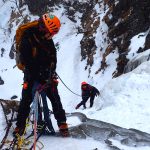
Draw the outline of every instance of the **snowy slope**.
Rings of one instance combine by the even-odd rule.
[[[90,118],[107,122],[123,127],[128,128],[133,128],[150,133],[150,129],[149,125],[150,117],[149,105],[150,105],[149,99],[150,95],[150,70],[149,68],[150,62],[144,62],[136,69],[115,79],[112,79],[112,72],[115,70],[116,66],[115,58],[117,58],[117,53],[112,54],[107,57],[107,62],[110,66],[106,68],[105,74],[100,73],[95,76],[95,72],[98,68],[101,60],[97,58],[102,56],[101,52],[97,51],[95,58],[95,63],[91,71],[91,75],[88,79],[88,71],[83,68],[86,66],[86,61],[81,62],[80,49],[80,41],[83,35],[81,34],[76,34],[75,24],[64,15],[65,10],[62,5],[58,10],[54,10],[54,14],[61,18],[62,27],[58,35],[54,36],[54,42],[59,43],[58,52],[57,57],[58,55],[57,73],[68,87],[74,92],[80,95],[81,94],[80,85],[81,81],[86,81],[95,86],[100,90],[101,96],[95,99],[95,103],[93,108],[75,110],[75,106],[81,101],[81,97],[77,96],[72,93],[60,82],[59,87],[59,91],[63,105],[67,113],[68,112],[81,112],[86,114]],[[5,99],[10,99],[13,95],[17,95],[19,100],[21,96],[22,81],[23,75],[17,68],[13,68],[15,61],[9,58],[9,53],[16,27],[15,25],[11,32],[13,33],[9,34],[8,29],[8,22],[10,18],[11,7],[15,7],[15,3],[8,1],[5,4],[0,0],[0,44],[1,42],[0,49],[3,48],[6,50],[3,55],[3,57],[0,57],[0,75],[4,81],[4,85],[0,85],[0,98]],[[57,150],[61,149],[65,150],[69,149],[74,150],[84,150],[82,149],[90,150],[95,148],[102,149],[107,149],[104,144],[94,140],[91,138],[84,140],[73,139],[69,138],[65,139],[61,138],[51,138],[51,139],[43,137],[41,140],[44,144],[44,149],[48,150],[51,146],[53,150]],[[129,58],[132,59],[133,54],[138,48],[143,46],[145,38],[140,39],[135,36],[131,42],[131,53],[129,53]],[[140,150],[146,150],[150,149],[150,147],[141,147],[137,148],[131,147],[131,148],[121,145],[114,140],[115,145],[125,150],[131,150],[135,149]],[[80,122],[75,119],[72,119],[67,122],[73,126]],[[99,36],[101,36],[101,33],[97,32],[96,39],[97,37],[97,45],[98,47],[103,39],[99,40]],[[5,126],[5,122],[0,124],[0,133],[4,133],[3,130]],[[107,27],[104,22],[101,23],[103,30],[107,30]],[[3,118],[2,113],[0,113],[0,118]],[[32,20],[37,17],[36,16],[32,16]],[[28,13],[27,9],[24,14]],[[105,15],[101,12],[101,16]],[[54,125],[56,120],[53,120]],[[77,13],[77,15],[83,15],[78,13]],[[88,101],[87,106],[90,105]]]

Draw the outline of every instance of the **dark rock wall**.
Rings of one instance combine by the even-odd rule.
[[[28,6],[29,9],[32,14],[37,14],[41,15],[42,13],[47,11],[47,5],[50,4],[49,0],[37,0],[35,3],[35,0],[25,0],[25,2]]]
[[[122,74],[126,65],[128,61],[127,57],[126,59],[126,55],[127,55],[129,50],[128,49],[130,42],[131,38],[139,33],[147,31],[149,29],[150,21],[150,1],[148,0],[125,0],[127,1],[122,0],[118,0],[117,4],[115,6],[115,1],[113,0],[104,1],[106,2],[104,3],[109,5],[109,10],[107,14],[104,18],[104,19],[108,26],[109,27],[108,36],[112,42],[112,44],[113,42],[117,48],[118,46],[119,53],[119,57],[117,60],[117,68],[113,75],[115,77],[116,77]],[[141,52],[149,48],[150,48],[149,40],[150,42],[149,36],[147,36],[146,41],[145,48],[139,51],[140,52]],[[112,14],[112,18],[110,20],[108,16],[108,15]],[[117,38],[116,39],[116,40],[113,39]]]
[[[80,28],[79,26],[78,29],[78,33],[82,33],[84,34],[83,38],[80,43],[81,45],[81,52],[82,60],[87,58],[87,67],[88,65],[92,66],[94,60],[93,59],[93,55],[95,54],[96,48],[95,40],[93,36],[93,35],[96,31],[96,30],[99,26],[100,22],[98,17],[97,19],[97,15],[95,11],[93,10],[95,5],[100,2],[96,1],[98,0],[91,1],[87,1],[83,3],[81,3],[78,1],[60,1],[58,0],[54,1],[42,0],[38,1],[35,5],[34,0],[25,0],[25,2],[28,6],[31,13],[34,14],[40,15],[48,10],[47,8],[48,5],[50,10],[54,5],[64,4],[63,5],[66,10],[66,14],[71,21],[76,22],[75,17],[76,16],[74,16],[76,12],[79,12],[83,14],[82,18],[80,18],[82,23]],[[94,15],[93,16],[93,17],[90,16]]]
[[[97,47],[96,46],[94,34],[100,25],[100,19],[97,13],[94,8],[97,3],[100,7],[103,2],[105,7],[104,11],[107,11],[107,13],[102,20],[109,26],[108,33],[108,47],[104,51],[103,57],[101,63],[100,69],[97,72],[104,70],[108,66],[106,61],[106,57],[115,50],[118,50],[120,56],[116,59],[117,65],[116,71],[113,73],[113,77],[116,77],[122,74],[126,65],[128,61],[126,57],[129,51],[128,46],[129,48],[131,38],[139,33],[147,31],[149,29],[150,21],[150,1],[148,0],[106,0],[102,1],[96,0],[87,0],[86,2],[82,3],[78,1],[70,1],[50,0],[52,1],[46,0],[39,0],[36,4],[34,0],[23,0],[28,6],[32,14],[40,15],[45,12],[49,9],[55,5],[59,5],[62,4],[66,10],[66,14],[71,21],[76,22],[75,15],[76,11],[82,13],[81,22],[81,26],[77,26],[78,33],[83,33],[83,37],[80,43],[81,45],[81,55],[82,59],[80,60],[85,60],[87,57],[87,64],[85,70],[89,65],[91,67],[93,65],[94,61],[93,57],[96,52]],[[150,34],[147,34],[145,46],[142,50],[141,47],[138,51],[139,53],[146,50],[150,48]]]

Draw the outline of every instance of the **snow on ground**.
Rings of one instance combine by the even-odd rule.
[[[100,98],[95,100],[95,108],[90,109],[88,110],[84,110],[88,117],[95,119],[97,119],[127,128],[133,128],[141,130],[150,133],[149,120],[150,122],[150,114],[149,107],[150,103],[149,99],[150,95],[149,89],[150,91],[150,70],[149,68],[150,62],[144,62],[137,68],[131,72],[123,75],[118,78],[111,80],[104,88],[101,92],[101,97]],[[96,111],[97,108],[100,111]]]
[[[95,140],[89,138],[85,140],[81,139],[77,139],[65,138],[66,139],[62,138],[58,138],[58,137],[56,138],[49,138],[41,140],[42,141],[43,141],[47,144],[44,144],[44,149],[47,150],[51,147],[54,150],[69,150],[67,149],[72,150],[93,150],[97,148],[100,150],[100,149],[107,150],[106,146],[97,141],[93,141]],[[58,143],[59,140],[59,145]]]
[[[116,67],[115,58],[117,57],[117,53],[112,54],[112,55],[106,58],[110,66],[105,70],[105,74],[100,73],[96,75],[94,74],[100,64],[100,61],[98,61],[98,57],[102,55],[101,53],[96,53],[95,57],[95,63],[92,69],[91,75],[88,79],[88,70],[83,70],[86,65],[86,60],[81,62],[80,49],[80,41],[83,35],[81,34],[76,34],[75,24],[70,21],[64,14],[63,16],[64,8],[60,8],[53,13],[61,17],[62,26],[59,34],[54,37],[54,42],[59,43],[58,52],[58,56],[57,73],[68,87],[74,92],[80,95],[81,94],[80,85],[82,81],[86,81],[91,84],[97,87],[101,91],[101,96],[95,99],[95,103],[93,108],[88,108],[84,111],[81,106],[80,110],[75,110],[75,106],[81,101],[81,97],[75,95],[68,90],[66,88],[60,81],[59,86],[59,91],[63,105],[67,113],[68,112],[73,112],[78,111],[86,114],[90,118],[108,122],[122,127],[129,128],[133,128],[150,133],[149,120],[150,122],[150,113],[149,109],[150,103],[149,99],[150,95],[150,70],[149,68],[150,62],[146,62],[141,64],[138,68],[127,74],[125,74],[115,79],[111,78],[112,73]],[[8,56],[11,45],[11,39],[14,39],[10,35],[4,39],[4,31],[1,29],[6,26],[7,28],[7,21],[9,20],[10,6],[14,5],[8,0],[4,6],[2,2],[0,2],[1,9],[6,13],[0,15],[0,20],[4,20],[0,22],[0,44],[1,42],[0,50],[3,46],[6,50],[3,56],[4,57],[0,57],[0,76],[4,79],[5,83],[4,85],[0,85],[0,98],[6,99],[10,99],[12,95],[17,95],[19,100],[21,95],[22,82],[23,74],[17,68],[13,69],[14,64],[15,66],[15,61],[10,59]],[[100,149],[107,150],[105,146],[99,142],[95,141],[92,139],[82,140],[67,138],[68,139],[58,138],[44,138],[44,137],[40,139],[44,144],[44,149],[47,150],[50,146],[53,150],[57,150],[61,149],[66,150],[68,149],[73,150],[84,150],[82,149],[90,150],[96,148]],[[137,50],[139,46],[143,46],[145,36],[142,38],[138,38],[136,35],[131,42],[131,55],[133,54],[134,44],[139,43],[135,50]],[[72,118],[67,120],[70,126],[74,126],[81,122],[76,118]],[[131,150],[135,149],[140,150],[145,150],[150,149],[146,147],[142,148],[131,148],[123,146],[122,145],[122,149],[127,150]],[[2,129],[5,125],[3,121],[0,125],[0,133],[3,133]],[[56,129],[57,129],[56,121],[53,119],[53,123]],[[97,46],[101,44],[96,39]],[[0,114],[0,119],[3,117],[1,112]],[[99,34],[95,34],[97,39]],[[86,105],[89,106],[89,101]],[[133,58],[130,55],[129,58]],[[116,141],[113,142],[117,143]]]

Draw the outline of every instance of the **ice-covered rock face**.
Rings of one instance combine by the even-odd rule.
[[[127,73],[131,71],[137,67],[142,63],[146,61],[149,61],[150,59],[150,50],[145,50],[147,51],[142,52],[138,55],[128,62],[124,70],[124,73]]]
[[[150,134],[145,133],[135,129],[130,129],[122,128],[118,126],[108,123],[100,121],[94,119],[90,119],[84,114],[77,112],[75,113],[70,113],[66,114],[67,118],[69,119],[72,117],[77,117],[80,121],[77,122],[80,124],[76,125],[75,125],[69,128],[70,135],[74,138],[81,139],[85,139],[89,137],[93,138],[93,139],[102,142],[100,143],[105,143],[108,148],[110,148],[110,150],[114,150],[114,148],[119,149],[121,149],[122,145],[139,148],[145,146],[150,146]],[[18,101],[0,100],[0,103],[2,103],[3,109],[1,109],[0,110],[3,110],[5,114],[9,119],[10,117],[12,112],[16,111],[15,112],[16,114],[18,107]],[[12,120],[15,120],[15,116],[14,119]],[[3,114],[2,111],[1,114]],[[117,144],[118,142],[119,144],[119,145]]]
[[[91,66],[95,63],[94,56],[98,50],[103,52],[102,58],[100,58],[101,62],[99,70],[97,70],[96,74],[104,70],[109,66],[107,62],[107,56],[112,53],[118,50],[119,55],[116,60],[117,66],[116,70],[112,76],[116,77],[122,74],[126,65],[129,60],[126,56],[130,50],[129,48],[131,41],[132,37],[142,32],[149,32],[150,19],[149,17],[150,13],[150,2],[147,0],[142,1],[136,0],[131,1],[129,0],[125,1],[121,0],[115,1],[117,0],[109,0],[101,2],[102,1],[94,1],[88,0],[90,1],[79,2],[75,1],[68,1],[66,5],[71,6],[67,9],[66,13],[71,20],[77,21],[75,16],[76,12],[82,13],[81,24],[78,28],[78,33],[83,33],[83,37],[80,43],[81,45],[81,54],[82,60],[87,60],[87,66],[84,68],[86,69]],[[146,36],[145,45],[143,48],[139,47],[138,53],[142,52],[150,48],[149,39],[149,33]],[[101,32],[101,37],[97,38],[95,35],[99,33],[97,32]],[[97,40],[101,41],[101,46],[97,46]],[[107,23],[108,30],[103,27]],[[103,38],[103,40],[100,39]]]
[[[64,0],[48,1],[39,1],[36,6],[33,1],[24,1],[20,2],[20,11],[13,6],[8,25],[5,30],[4,26],[0,26],[0,30],[1,34],[0,40],[7,41],[9,40],[11,44],[11,48],[7,48],[6,51],[7,53],[9,50],[9,58],[12,59],[14,58],[14,51],[15,51],[13,39],[8,38],[10,35],[14,35],[16,28],[19,24],[23,23],[21,13],[24,15],[24,22],[30,21],[30,16],[28,12],[24,12],[28,10],[24,4],[27,2],[28,6],[32,4],[39,12],[33,10],[30,12],[39,16],[47,9],[52,12],[55,9],[63,9],[63,14],[73,22],[76,34],[82,35],[80,43],[79,52],[81,49],[81,61],[83,60],[86,62],[83,68],[88,69],[90,75],[93,66],[97,63],[98,67],[93,71],[96,74],[101,73],[105,73],[106,68],[107,68],[113,64],[108,62],[108,58],[112,55],[116,54],[116,56],[112,58],[115,63],[113,71],[110,74],[110,76],[116,77],[122,74],[129,60],[127,56],[130,50],[129,47],[131,42],[131,38],[136,34],[147,31],[144,47],[140,48],[137,52],[140,53],[146,50],[150,47],[149,42],[149,14],[150,2],[145,0],[143,1],[138,0],[128,1],[130,0],[125,1],[117,0],[119,1],[111,0],[100,1],[96,0],[92,1],[93,0],[82,1]],[[4,48],[0,47],[1,51],[0,53],[2,58],[6,55]],[[4,77],[0,73],[1,79],[0,84],[3,84]],[[38,9],[39,5],[43,10]],[[2,21],[0,24],[5,24]],[[117,62],[117,67],[115,66]],[[44,7],[40,6],[44,5]],[[138,65],[138,63],[135,64]]]
[[[116,146],[114,141],[118,141],[119,143],[127,146],[136,147],[146,146],[150,146],[150,134],[145,133],[135,129],[128,129],[122,128],[118,126],[104,122],[92,119],[87,118],[84,114],[80,113],[72,113],[67,116],[69,117],[76,116],[80,118],[81,122],[81,124],[75,127],[70,128],[70,132],[73,137],[83,138],[90,137],[94,138],[96,140],[106,143],[109,148],[112,149],[115,147],[119,149],[120,147]]]
[[[95,72],[96,74],[100,72],[105,72],[105,69],[109,66],[109,62],[107,62],[107,58],[110,54],[115,53],[119,53],[117,60],[116,58],[117,67],[112,76],[116,77],[122,74],[126,65],[129,60],[126,56],[130,50],[129,51],[129,46],[131,42],[131,38],[141,32],[147,31],[149,27],[150,17],[149,19],[150,11],[150,2],[147,0],[134,0],[130,1],[130,0],[125,1],[121,0],[108,0],[102,1],[94,0],[79,0],[81,1],[71,0],[40,0],[35,4],[34,0],[26,0],[24,1],[19,1],[20,11],[21,13],[21,9],[26,3],[30,11],[33,14],[40,16],[47,11],[53,12],[53,11],[57,5],[56,9],[60,9],[64,8],[64,12],[71,21],[75,23],[75,27],[78,34],[83,34],[83,38],[82,38],[80,43],[81,47],[81,60],[85,60],[87,62],[85,68],[85,69],[89,68],[89,74],[92,67],[95,62],[94,58],[96,53],[100,53],[101,55],[99,58],[99,68]],[[144,48],[139,48],[138,53],[146,50],[150,48],[149,41],[149,34],[147,34]],[[10,58],[14,58],[14,45],[12,45],[11,50],[9,54]],[[18,18],[21,17],[18,13],[14,14],[14,11],[11,12]],[[29,15],[25,19],[29,20]],[[10,22],[12,23],[12,19]],[[99,42],[100,44],[96,44]]]
[[[117,65],[117,70],[114,75],[116,77],[123,73],[125,67],[128,61],[127,57],[126,56],[130,50],[129,49],[130,42],[131,38],[139,33],[144,32],[146,32],[149,28],[149,26],[150,18],[148,17],[150,13],[150,1],[146,0],[142,1],[138,0],[131,0],[133,1],[128,0],[124,1],[122,0],[118,0],[117,2],[114,0],[109,0],[104,2],[109,6],[109,10],[104,18],[104,19],[108,26],[108,35],[111,42],[110,42],[113,46],[118,48],[119,56],[117,60],[118,64]],[[150,48],[149,41],[149,33],[146,38],[145,48],[139,48],[139,52],[141,52],[145,50]],[[112,15],[111,16],[111,17],[108,16]]]

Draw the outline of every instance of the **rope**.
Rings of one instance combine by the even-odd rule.
[[[12,125],[13,115],[14,117],[14,111],[12,111],[12,115],[10,121],[8,121],[6,113],[4,112],[5,118],[6,116],[7,127],[6,132],[1,142],[0,149],[2,149],[7,139],[10,129]],[[1,105],[3,109],[3,111],[5,111],[4,108],[3,104],[2,103],[1,101]]]
[[[72,91],[63,81],[57,73],[56,74],[60,80],[64,85],[67,89],[75,95],[82,97],[82,96]]]
[[[38,149],[40,150],[44,148],[44,144],[40,141],[38,139],[36,147],[37,145]],[[38,143],[41,145],[40,147],[38,144]]]
[[[9,125],[9,121],[8,120],[5,112],[7,111],[5,109],[3,104],[2,101],[0,101],[0,103],[3,110],[4,115],[7,125]],[[1,99],[0,99],[1,100]]]

